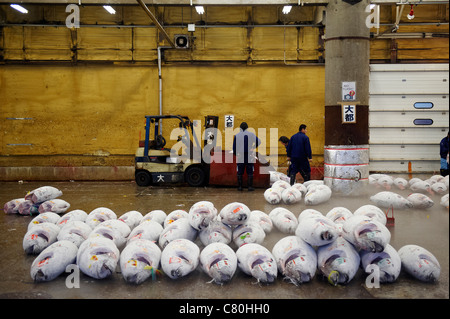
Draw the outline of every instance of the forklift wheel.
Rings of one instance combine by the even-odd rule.
[[[195,166],[187,169],[185,173],[185,179],[187,183],[191,186],[196,187],[204,185],[206,181],[206,175],[204,171],[201,167]]]
[[[138,186],[148,186],[151,184],[152,178],[149,172],[143,170],[141,171],[137,171],[135,174],[135,180]]]

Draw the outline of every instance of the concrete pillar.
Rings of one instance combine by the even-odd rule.
[[[330,0],[326,10],[325,43],[325,123],[324,178],[325,184],[331,187],[334,191],[346,194],[358,194],[365,184],[368,184],[369,142],[368,108],[369,98],[370,30],[366,25],[366,18],[369,14],[364,11],[369,4],[369,0],[364,0],[354,3],[359,0],[349,0],[354,4],[339,0]],[[342,94],[342,82],[356,82],[356,123],[342,123],[342,105],[344,101]]]

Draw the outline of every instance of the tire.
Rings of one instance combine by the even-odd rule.
[[[191,186],[196,187],[204,185],[206,181],[206,176],[205,172],[201,167],[195,166],[187,169],[185,173],[185,181]]]
[[[152,180],[152,178],[149,172],[144,170],[140,170],[135,173],[135,180],[137,185],[140,186],[148,186],[151,184]]]

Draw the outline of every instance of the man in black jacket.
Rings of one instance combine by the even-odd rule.
[[[246,122],[242,122],[240,126],[241,131],[234,136],[233,145],[233,152],[236,156],[237,162],[237,168],[238,190],[242,192],[243,176],[244,172],[247,171],[248,187],[248,191],[253,191],[253,177],[254,165],[256,158],[254,154],[255,150],[261,143],[260,139],[256,135],[251,132],[247,131],[248,126]]]
[[[305,124],[301,124],[299,128],[299,132],[294,135],[290,138],[289,143],[287,149],[287,159],[291,161],[290,172],[290,183],[292,186],[295,182],[295,176],[299,171],[305,182],[310,180],[310,171],[311,173],[310,163],[312,160],[312,154],[310,142],[309,138],[306,134],[306,129],[307,129]]]

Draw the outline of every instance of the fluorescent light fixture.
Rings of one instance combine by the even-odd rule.
[[[200,15],[204,13],[205,11],[204,12],[204,7],[202,6],[195,6],[195,8],[198,14],[200,14]]]
[[[111,14],[115,14],[116,12],[112,7],[108,5],[105,5],[103,6],[105,10],[106,10]]]
[[[282,10],[283,14],[287,14],[291,11],[292,7],[293,6],[284,6]]]
[[[16,4],[11,4],[10,6],[16,10],[21,12],[22,13],[28,13],[28,10],[21,6]]]

